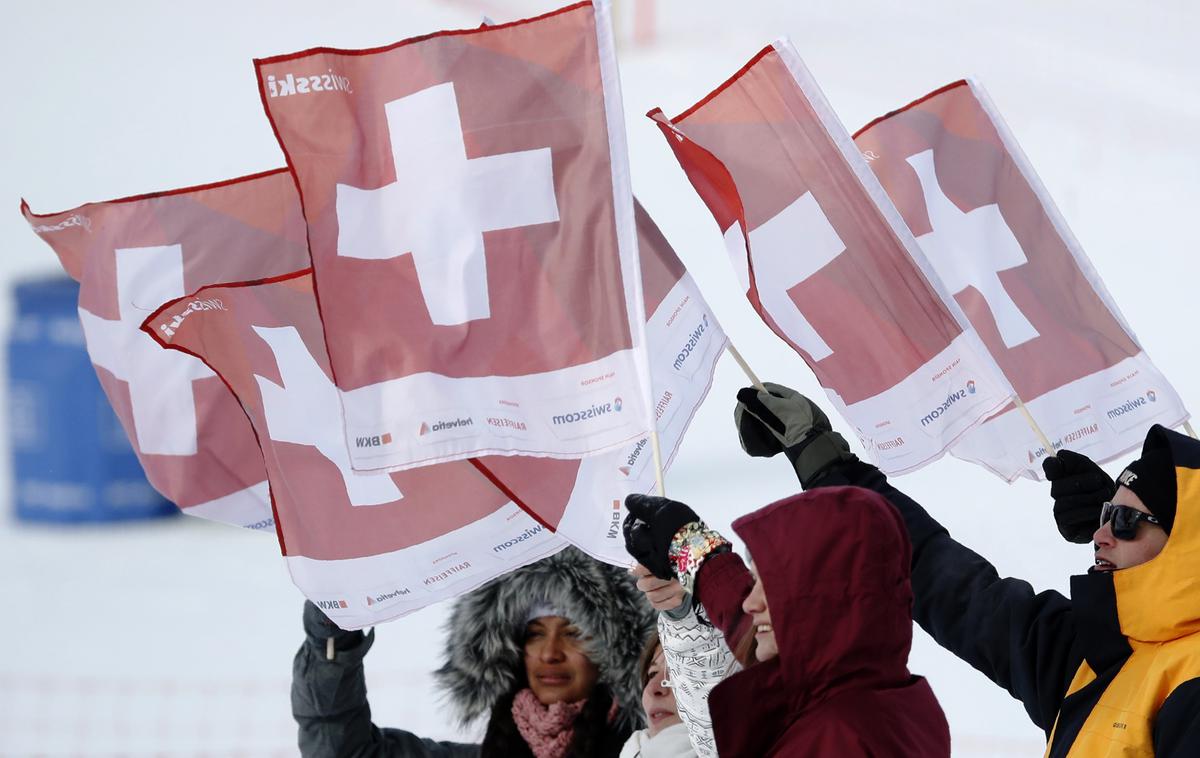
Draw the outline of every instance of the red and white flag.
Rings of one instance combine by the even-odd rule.
[[[559,550],[566,543],[521,510],[469,462],[459,461],[392,473],[360,473],[352,471],[338,394],[332,380],[311,272],[307,270],[273,280],[203,288],[194,295],[168,303],[147,319],[142,329],[160,342],[166,355],[193,354],[204,361],[236,395],[257,434],[270,483],[281,549],[295,584],[343,628],[353,629],[384,621],[469,590],[505,572]],[[571,489],[568,484],[560,499],[565,501]]]
[[[783,40],[763,50],[729,81],[678,117],[668,120],[659,110],[652,113],[693,184],[717,219],[744,291],[765,322],[805,359],[879,467],[890,474],[912,470],[942,455],[959,436],[1008,403],[1012,392],[968,323],[929,271],[915,241],[790,43]]]
[[[723,354],[727,339],[714,314],[667,240],[641,205],[636,205],[640,265],[645,294],[645,319],[654,408],[664,468],[670,466],[695,413],[709,391],[718,358]],[[512,497],[567,540],[597,558],[625,566],[629,561],[620,527],[625,514],[623,500],[630,492],[649,493],[656,489],[656,474],[649,437],[644,437],[620,449],[572,461],[525,457],[486,457],[477,462]]]
[[[334,377],[343,404],[352,466],[361,471],[397,470],[484,454],[578,457],[627,445],[649,431],[635,231],[616,64],[607,0],[573,5],[534,19],[420,37],[369,51],[322,48],[256,61],[263,103],[298,182],[307,218],[315,278]],[[485,420],[501,415],[511,423],[496,427]]]
[[[1109,460],[1141,444],[1149,424],[1179,425],[1189,417],[1178,395],[1146,355],[994,105],[977,83],[959,80],[865,126],[854,139],[931,263],[1052,445],[1080,451],[1099,461]],[[1007,479],[1043,476],[1039,459],[1047,453],[1022,413],[1012,407],[960,439],[952,451],[956,456],[982,464]]]
[[[88,351],[104,390],[134,447],[152,486],[188,514],[254,529],[271,529],[273,524],[262,457],[241,407],[218,378],[198,360],[180,353],[163,351],[139,328],[146,316],[160,305],[210,283],[270,277],[310,265],[299,199],[289,172],[280,169],[220,183],[85,205],[62,213],[36,214],[22,201],[22,212],[36,233],[55,250],[65,271],[80,283],[79,311]]]

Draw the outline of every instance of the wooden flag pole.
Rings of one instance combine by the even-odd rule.
[[[1194,439],[1198,438],[1197,437],[1196,433],[1188,420],[1184,420],[1183,426],[1188,435]]]
[[[767,391],[765,387],[754,372],[750,368],[740,353],[731,342],[727,342],[728,351],[749,379],[754,387],[763,392]]]
[[[1056,455],[1053,445],[1037,423],[1025,405],[1020,399],[1014,395],[1014,403],[1021,412],[1043,446],[1048,456],[1055,457]]]
[[[657,490],[660,496],[665,497],[665,480],[657,424],[651,431],[650,437],[654,466],[655,464]]]

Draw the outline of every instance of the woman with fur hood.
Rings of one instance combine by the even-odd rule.
[[[293,714],[298,723],[302,756],[401,756],[416,758],[616,758],[630,734],[643,723],[637,668],[639,654],[654,625],[652,611],[626,571],[594,560],[573,548],[505,575],[456,600],[448,623],[444,662],[434,675],[462,727],[488,717],[482,744],[439,742],[399,729],[380,728],[372,724],[362,660],[374,641],[374,632],[343,632],[310,603],[305,604],[304,622],[307,638],[295,657],[292,693]],[[334,659],[326,658],[327,639],[333,638]]]

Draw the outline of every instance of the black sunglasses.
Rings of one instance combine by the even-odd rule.
[[[1132,507],[1105,502],[1102,506],[1100,518],[1100,526],[1111,522],[1111,530],[1115,538],[1122,540],[1133,540],[1136,536],[1139,522],[1144,521],[1148,523],[1161,526],[1159,519],[1148,513],[1140,511]]]

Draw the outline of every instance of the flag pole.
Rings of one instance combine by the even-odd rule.
[[[1013,399],[1016,406],[1023,414],[1028,423],[1045,449],[1048,456],[1055,457],[1056,453],[1052,444],[1032,415],[1020,398],[1014,395]]]
[[[1197,437],[1196,433],[1191,425],[1189,420],[1183,420],[1183,426],[1188,435],[1194,439],[1198,438]]]
[[[730,340],[727,344],[728,351],[749,379],[754,387],[763,392],[767,391],[765,387]]]
[[[652,450],[653,460],[655,467],[657,489],[659,496],[666,497],[665,482],[661,451],[657,423],[651,430],[650,438]]]

